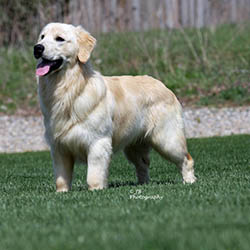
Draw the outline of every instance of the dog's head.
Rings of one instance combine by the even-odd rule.
[[[47,75],[51,73],[57,72],[63,68],[74,64],[78,61],[85,64],[88,60],[93,49],[95,45],[96,39],[92,36],[80,26],[76,27],[72,25],[68,24],[56,23],[50,23],[44,27],[39,36],[37,44],[34,47],[34,55],[38,62],[36,73],[39,76],[43,76]]]

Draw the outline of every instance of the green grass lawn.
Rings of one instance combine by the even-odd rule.
[[[205,28],[201,29],[155,30],[144,32],[135,32],[113,33],[94,35],[97,39],[97,45],[92,55],[91,61],[95,69],[106,75],[139,75],[148,74],[164,82],[168,87],[174,91],[181,101],[193,105],[250,105],[250,41],[250,23],[237,25],[224,25],[214,29]],[[13,113],[18,109],[37,109],[38,104],[37,99],[35,72],[36,63],[33,54],[33,46],[36,41],[28,41],[26,47],[18,48],[0,48],[0,113]]]
[[[149,185],[136,186],[135,170],[124,159],[122,155],[115,156],[112,162],[109,181],[111,187],[107,190],[91,192],[87,190],[86,181],[86,168],[77,165],[72,192],[61,194],[55,193],[50,157],[48,152],[25,153],[19,154],[0,154],[0,250],[6,250],[23,249],[27,250],[42,249],[74,250],[78,249],[129,250],[170,249],[197,250],[206,249],[249,250],[250,240],[250,135],[228,137],[204,139],[192,139],[188,141],[190,151],[196,163],[195,167],[198,182],[192,185],[183,185],[175,167],[160,158],[156,153],[152,153],[151,176],[151,181]],[[132,193],[149,197],[160,195],[163,199],[130,199]]]

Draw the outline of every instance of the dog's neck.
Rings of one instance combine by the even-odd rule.
[[[92,69],[91,65],[88,61],[86,64],[78,63],[72,68],[68,67],[52,74],[38,79],[40,102],[41,108],[46,120],[51,120],[51,125],[54,132],[55,139],[64,133],[61,128],[64,130],[68,130],[80,120],[84,120],[88,114],[100,101],[106,93],[106,89],[105,84],[100,74]],[[76,101],[77,99],[79,102],[79,96],[81,96],[80,102],[87,104],[85,105],[81,105],[81,109],[77,108]],[[84,96],[85,88],[94,95],[90,96]]]
[[[61,102],[66,109],[67,105],[67,99],[75,99],[75,96],[69,95],[69,88],[74,88],[75,91],[72,93],[77,96],[85,87],[88,81],[95,73],[92,68],[89,62],[85,64],[78,63],[73,67],[68,66],[59,71],[43,77],[39,77],[38,81],[39,87],[39,93],[41,100],[46,108],[47,112],[51,112],[53,108],[56,103]]]

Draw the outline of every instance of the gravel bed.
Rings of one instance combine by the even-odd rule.
[[[204,137],[219,136],[237,134],[250,134],[250,106],[248,107],[227,108],[215,109],[217,108],[184,109],[184,117],[186,129],[186,134],[188,138],[199,137]],[[39,116],[20,117],[16,116],[0,116],[0,152],[19,152],[32,151],[49,150],[43,136],[44,135],[43,118]]]

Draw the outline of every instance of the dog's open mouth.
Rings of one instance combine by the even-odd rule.
[[[44,58],[42,58],[42,61],[37,65],[36,74],[36,75],[40,76],[44,76],[57,69],[62,65],[63,61],[63,59],[52,60],[48,60]]]

